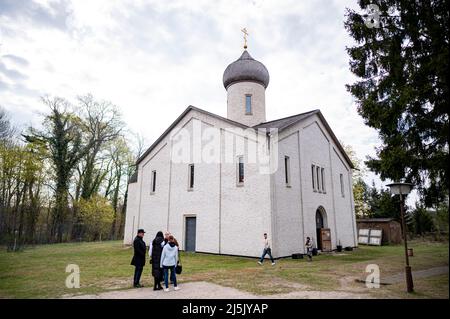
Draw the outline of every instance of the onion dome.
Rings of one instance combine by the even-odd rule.
[[[269,74],[267,68],[260,62],[252,58],[248,52],[245,49],[240,58],[229,65],[225,70],[223,76],[223,86],[227,89],[229,85],[237,82],[248,81],[256,82],[262,84],[266,89],[270,81]]]

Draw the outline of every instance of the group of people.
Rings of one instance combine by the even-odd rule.
[[[163,232],[159,231],[149,246],[149,252],[150,262],[152,269],[152,275],[154,279],[154,285],[153,290],[160,290],[169,291],[169,279],[171,284],[173,284],[174,290],[180,290],[177,284],[176,269],[180,262],[179,253],[179,244],[173,235],[167,232],[163,235]],[[135,266],[133,285],[136,289],[144,286],[140,284],[140,279],[145,265],[146,253],[146,245],[143,239],[145,232],[143,229],[139,229],[136,237],[133,243],[134,253],[131,264]],[[165,288],[161,287],[161,282],[164,282]]]
[[[149,246],[150,263],[152,268],[152,275],[154,278],[154,285],[153,290],[160,290],[169,291],[169,279],[175,290],[180,290],[177,284],[176,269],[180,262],[179,253],[179,244],[173,235],[168,232],[164,234],[159,231]],[[143,239],[145,232],[143,229],[139,229],[136,237],[133,243],[134,253],[131,264],[135,266],[133,285],[136,289],[144,286],[140,284],[140,279],[145,265],[146,253],[146,245]],[[266,233],[264,233],[264,243],[263,254],[258,262],[261,266],[266,255],[269,255],[272,265],[276,265],[272,254],[270,242]],[[310,237],[307,237],[305,246],[309,262],[312,261],[312,257],[313,245]],[[164,281],[165,289],[160,285]]]
[[[270,243],[267,234],[268,233],[264,233],[264,240],[263,242],[264,246],[262,255],[259,261],[258,260],[258,264],[262,265],[263,262],[266,255],[269,255],[269,257],[271,261],[273,266],[275,265],[275,261],[272,255]],[[312,256],[313,246],[310,236],[306,238],[305,246],[308,258],[308,261],[312,261]]]

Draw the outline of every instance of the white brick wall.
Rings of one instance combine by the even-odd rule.
[[[336,220],[337,228],[338,231],[337,238],[344,247],[348,246],[357,247],[355,217],[352,203],[353,201],[352,194],[351,175],[348,174],[348,167],[344,162],[343,158],[336,149],[333,148],[332,154],[333,164],[333,172],[334,174],[333,179],[335,194],[336,216],[339,216]],[[339,174],[343,174],[344,192],[344,197],[342,197]]]
[[[262,234],[266,232],[270,233],[270,200],[269,175],[260,175],[256,164],[245,164],[245,186],[236,187],[236,163],[218,164],[195,163],[195,185],[193,191],[188,191],[188,163],[170,164],[170,142],[167,136],[139,165],[139,180],[130,189],[130,203],[127,210],[126,234],[132,233],[130,221],[134,215],[140,217],[135,229],[142,227],[147,231],[144,240],[148,243],[159,230],[164,231],[168,229],[178,240],[184,250],[185,217],[195,215],[197,219],[196,250],[202,252],[230,254],[259,257],[262,250]],[[229,128],[229,123],[195,111],[190,111],[174,130],[183,127],[192,133],[194,121],[201,121],[202,132],[207,127]],[[150,195],[151,173],[155,168],[157,172],[157,189],[154,195]],[[133,237],[126,235],[123,243],[130,244]],[[233,157],[243,154],[243,150],[235,149]],[[224,138],[221,138],[221,149],[224,153]]]
[[[318,116],[314,115],[281,132],[279,136],[279,169],[274,175],[273,182],[276,195],[273,206],[275,236],[274,255],[279,256],[287,256],[293,253],[305,253],[304,244],[307,235],[317,241],[315,214],[318,207],[322,206],[326,211],[326,225],[331,231],[333,249],[335,249],[338,241],[344,246],[356,246],[356,231],[353,202],[351,191],[351,170]],[[314,192],[312,187],[311,164],[313,163],[325,168],[325,193]],[[285,186],[284,155],[290,156],[290,162],[291,188]],[[344,174],[346,196],[342,198],[340,189],[339,174]],[[299,161],[301,169],[299,171]]]
[[[158,230],[169,230],[178,238],[182,249],[184,248],[185,217],[195,215],[197,219],[196,251],[258,257],[262,250],[262,233],[267,232],[272,240],[274,257],[287,256],[293,253],[304,252],[304,240],[307,235],[316,239],[315,212],[320,205],[326,209],[327,225],[331,230],[333,249],[339,239],[343,246],[356,246],[356,237],[353,201],[351,194],[351,171],[326,130],[319,117],[314,115],[280,133],[278,161],[280,167],[274,175],[260,174],[256,164],[245,164],[245,185],[241,187],[236,185],[236,163],[213,164],[195,163],[195,185],[193,191],[188,191],[188,164],[170,164],[170,142],[168,136],[139,164],[138,182],[130,185],[125,230],[124,243],[130,244],[137,228],[144,228],[147,232],[145,239],[147,243],[152,240]],[[207,127],[228,128],[230,124],[214,117],[192,110],[185,117],[174,130],[183,127],[192,132],[195,120],[201,123],[202,133]],[[311,178],[311,162],[326,168],[326,194],[313,193]],[[286,187],[284,172],[284,155],[290,156],[290,187]],[[157,189],[154,195],[150,195],[150,175],[155,168],[157,172]],[[341,196],[339,180],[339,173],[344,174],[346,197]],[[233,157],[244,154],[244,150],[234,148]],[[224,154],[224,139],[222,130],[221,153]]]
[[[273,205],[275,237],[274,238],[274,254],[277,256],[285,256],[301,252],[303,247],[303,233],[301,200],[300,187],[300,172],[298,144],[298,131],[286,136],[283,134],[280,136],[278,161],[279,167],[274,177],[274,190],[276,195]],[[285,156],[289,156],[290,168],[290,187],[286,187],[285,179],[284,160]]]

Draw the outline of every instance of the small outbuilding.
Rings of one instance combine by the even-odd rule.
[[[382,230],[382,244],[400,244],[402,241],[402,232],[400,223],[392,218],[368,218],[364,219],[357,219],[356,222],[358,231],[359,233],[359,229],[377,229]]]

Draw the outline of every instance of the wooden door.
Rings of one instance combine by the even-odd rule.
[[[322,251],[330,251],[332,250],[331,239],[331,233],[329,228],[321,228],[319,234],[320,248],[321,246]]]

